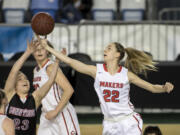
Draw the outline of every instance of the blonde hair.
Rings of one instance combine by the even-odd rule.
[[[116,43],[116,42],[114,43],[118,52],[120,52],[120,56],[119,60],[122,60],[124,58],[125,54],[126,51],[127,57],[125,61],[125,67],[129,69],[131,71],[136,74],[144,74],[145,76],[147,75],[147,71],[149,70],[153,71],[157,71],[157,67],[155,66],[156,62],[153,62],[152,57],[144,52],[140,51],[136,49],[130,48],[124,48],[120,43]]]

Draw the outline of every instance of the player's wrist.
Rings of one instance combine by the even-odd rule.
[[[30,55],[32,54],[32,51],[28,50],[27,51],[26,49],[25,54]]]
[[[56,114],[57,116],[60,111],[58,108],[57,108],[54,110]]]

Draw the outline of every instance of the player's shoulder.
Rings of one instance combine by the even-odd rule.
[[[52,62],[48,64],[46,68],[46,71],[48,74],[51,73],[52,69],[53,71],[53,68],[55,61],[50,61]],[[58,72],[62,72],[61,67],[60,69],[60,65],[58,68]]]
[[[121,73],[123,73],[127,74],[128,73],[128,69],[124,66],[120,66],[121,70],[120,74]]]
[[[97,63],[96,65],[96,69],[99,73],[99,71],[103,71],[104,69],[104,64],[102,63]]]
[[[3,122],[3,124],[7,125],[12,124],[14,124],[13,120],[9,118],[6,116],[5,115]]]

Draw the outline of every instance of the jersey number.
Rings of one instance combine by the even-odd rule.
[[[17,130],[25,130],[29,129],[29,120],[23,120],[21,123],[20,119],[16,118],[15,120],[14,118],[15,128]],[[21,124],[22,124],[22,125],[21,126]]]
[[[111,91],[109,90],[105,90],[103,91],[104,97],[105,102],[117,102],[115,103],[119,102],[119,98],[118,100],[119,96],[119,91],[115,90]]]

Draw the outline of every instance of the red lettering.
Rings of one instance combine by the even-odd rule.
[[[104,87],[105,86],[105,82],[100,81],[102,82],[99,83],[101,84],[99,85]]]

